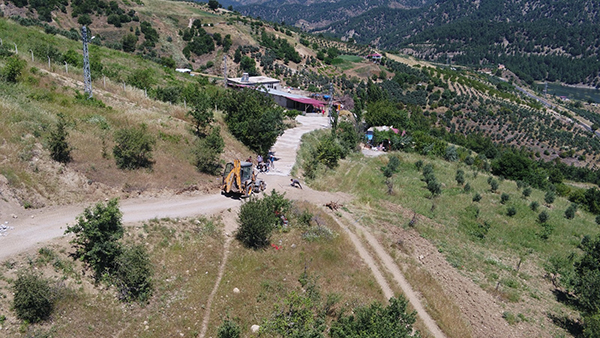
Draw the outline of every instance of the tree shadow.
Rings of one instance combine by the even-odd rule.
[[[570,318],[566,315],[558,315],[550,313],[546,315],[554,324],[562,328],[568,332],[575,337],[583,337],[583,323],[577,320]]]
[[[570,307],[576,309],[578,308],[579,304],[576,298],[567,292],[563,290],[556,288],[551,292],[555,295],[554,296],[557,301]]]

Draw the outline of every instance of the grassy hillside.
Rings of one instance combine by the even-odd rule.
[[[399,264],[412,266],[411,261],[422,259],[423,249],[415,242],[403,240],[414,228],[422,238],[427,239],[452,267],[502,303],[506,320],[524,333],[535,327],[543,328],[537,334],[544,336],[564,335],[568,329],[563,323],[578,320],[579,316],[567,301],[562,300],[556,287],[563,276],[555,275],[560,268],[567,266],[571,255],[577,257],[581,253],[579,246],[584,236],[596,237],[600,232],[593,215],[579,208],[572,220],[565,217],[565,211],[572,203],[563,198],[558,198],[551,204],[544,202],[545,191],[533,189],[530,196],[523,197],[524,188],[512,181],[493,176],[460,162],[448,162],[432,156],[423,156],[412,153],[397,152],[372,158],[356,154],[341,162],[335,170],[324,170],[309,185],[318,190],[347,192],[357,196],[352,205],[353,217],[379,235],[381,240],[398,259]],[[442,184],[441,195],[433,198],[416,163],[423,165],[431,164],[436,178]],[[392,177],[393,191],[390,195],[380,168],[386,166],[391,155],[400,158],[399,171]],[[317,133],[305,136],[301,157],[306,157],[311,144],[315,145]],[[458,184],[455,178],[458,169],[464,171],[465,184]],[[545,223],[538,221],[541,212],[548,212],[549,220]],[[490,178],[500,182],[497,191],[491,191]],[[438,283],[444,283],[434,271],[429,271]],[[431,294],[427,300],[432,302],[439,296]],[[534,201],[539,205],[535,211],[530,207]],[[427,297],[427,287],[420,287],[422,293]],[[502,197],[505,193],[509,200],[502,203]],[[480,201],[473,201],[476,194],[481,196]],[[467,192],[463,187],[467,184],[472,188]],[[517,213],[509,217],[509,209]],[[414,279],[412,285],[420,285]],[[298,174],[302,172],[299,163]]]
[[[219,218],[209,219],[200,217],[192,219],[157,219],[127,227],[125,239],[129,243],[145,244],[154,267],[154,294],[147,304],[122,304],[115,298],[115,287],[106,288],[95,286],[79,262],[74,262],[68,254],[73,250],[66,245],[67,238],[34,252],[4,262],[0,269],[0,314],[7,317],[2,320],[3,332],[11,336],[20,333],[41,336],[79,337],[83,335],[113,336],[118,335],[147,337],[174,336],[196,337],[201,330],[208,296],[214,284],[222,257],[222,249],[225,238]],[[290,227],[275,233],[272,242],[279,247],[255,251],[244,247],[235,240],[230,250],[230,260],[227,265],[213,305],[207,335],[214,337],[225,318],[229,317],[241,327],[243,336],[250,335],[250,326],[254,324],[264,325],[275,314],[291,292],[303,293],[299,278],[305,272],[313,279],[321,295],[330,301],[328,320],[335,318],[341,311],[374,301],[385,302],[378,285],[348,239],[331,217],[308,203],[297,203],[294,209],[296,213],[309,212],[319,219],[321,229],[328,229],[326,233],[310,235],[311,229],[304,226],[295,218],[291,219]],[[16,277],[17,272],[33,268],[57,284],[61,295],[56,304],[55,316],[41,325],[21,324],[10,312],[11,292],[10,284]],[[226,211],[223,217],[228,217],[230,212]],[[233,288],[238,288],[240,292],[234,293]]]

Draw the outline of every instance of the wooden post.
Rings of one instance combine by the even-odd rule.
[[[64,64],[65,64],[66,73],[68,74],[68,64],[65,60]]]

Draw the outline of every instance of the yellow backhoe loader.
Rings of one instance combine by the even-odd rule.
[[[228,195],[236,194],[243,198],[248,197],[255,193],[258,193],[266,189],[266,184],[263,180],[256,177],[252,163],[248,162],[242,162],[236,159],[234,162],[230,162],[225,165],[225,169],[222,175],[222,181],[221,194]]]

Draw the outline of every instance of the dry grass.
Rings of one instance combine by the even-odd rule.
[[[303,230],[295,227],[288,232],[281,232],[274,235],[272,242],[281,247],[278,251],[269,246],[267,249],[255,251],[244,248],[236,240],[232,243],[230,256],[225,274],[216,296],[209,326],[208,336],[215,336],[217,328],[227,315],[236,320],[242,329],[243,335],[247,334],[251,325],[256,324],[261,325],[282,302],[288,292],[300,289],[299,277],[304,270],[313,275],[317,276],[322,295],[337,294],[341,296],[340,300],[334,308],[333,316],[343,308],[350,309],[360,304],[369,304],[374,301],[386,302],[380,289],[366,266],[355,251],[353,245],[330,217],[319,209],[307,203],[299,203],[298,208],[308,208],[325,225],[337,234],[336,238],[328,240],[305,241],[302,237]],[[231,291],[236,287],[240,289],[240,294],[235,294]]]
[[[3,277],[0,281],[0,291],[10,296],[0,300],[0,312],[8,317],[5,327],[9,336],[19,332],[20,323],[9,310],[11,299],[9,291],[9,282],[15,275],[17,269],[25,267],[32,261],[35,268],[65,287],[63,292],[66,296],[59,299],[54,314],[49,322],[33,326],[28,330],[51,332],[56,336],[65,337],[80,337],[93,335],[103,337],[113,336],[140,337],[144,336],[175,337],[184,332],[185,336],[192,336],[200,330],[206,301],[216,278],[222,253],[221,248],[224,240],[220,234],[218,220],[198,218],[186,220],[168,219],[151,221],[141,225],[129,227],[124,240],[128,242],[145,243],[154,266],[154,294],[147,305],[123,304],[116,299],[116,292],[113,287],[108,288],[104,285],[94,285],[89,275],[85,275],[80,264],[74,264],[68,254],[71,250],[65,250],[66,243],[51,248],[54,258],[42,262],[45,256],[37,254],[31,259],[22,256],[11,269],[6,262],[0,268]],[[67,268],[58,270],[58,266]]]

